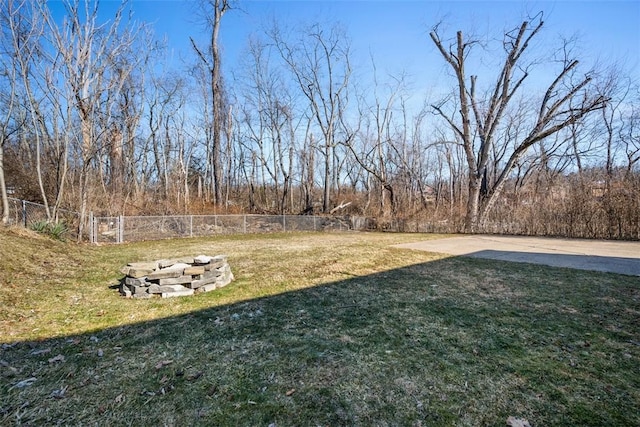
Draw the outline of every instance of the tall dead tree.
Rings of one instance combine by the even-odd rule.
[[[204,5],[202,16],[204,18],[210,32],[209,43],[205,50],[199,47],[193,38],[189,39],[198,57],[206,68],[208,72],[211,105],[210,110],[210,137],[211,141],[210,160],[212,171],[213,203],[221,203],[223,199],[222,192],[223,188],[222,165],[222,138],[225,107],[223,103],[223,86],[221,68],[221,57],[219,43],[219,32],[223,15],[231,8],[231,0],[207,0]]]
[[[14,19],[14,12],[10,6],[14,3],[8,2],[0,6],[0,85],[3,89],[0,93],[0,184],[0,195],[2,203],[2,223],[7,224],[9,220],[9,204],[5,177],[4,154],[4,149],[11,135],[18,130],[19,126],[15,122],[14,112],[17,103],[18,65],[14,55],[12,53],[14,45],[13,40],[13,35],[11,30],[10,21]]]
[[[78,239],[82,238],[86,219],[90,205],[90,197],[99,167],[95,161],[101,148],[100,144],[107,129],[103,125],[110,123],[109,118],[113,116],[113,104],[118,98],[114,95],[120,92],[129,74],[137,65],[134,58],[117,71],[112,68],[114,60],[125,52],[129,52],[139,33],[140,27],[136,25],[123,25],[122,17],[127,3],[122,3],[109,23],[100,23],[98,16],[98,5],[78,0],[65,0],[66,16],[62,23],[58,23],[44,7],[42,11],[45,16],[51,45],[59,54],[59,63],[54,72],[58,74],[66,87],[65,93],[70,97],[64,101],[73,109],[72,113],[77,119],[80,128],[78,152],[80,211]]]
[[[634,92],[631,108],[622,114],[622,124],[619,131],[620,142],[625,155],[626,163],[625,167],[627,176],[630,176],[640,162],[640,87],[636,86]]]
[[[324,165],[323,188],[323,212],[329,212],[332,186],[338,179],[339,172],[334,166],[336,144],[339,136],[341,120],[348,103],[348,93],[351,73],[350,52],[349,42],[343,29],[336,25],[327,31],[319,24],[314,24],[300,31],[300,39],[296,42],[287,39],[280,29],[276,27],[271,30],[270,36],[308,104],[309,115],[323,138],[321,151]]]
[[[279,203],[275,207],[279,213],[285,213],[287,201],[291,194],[292,182],[293,153],[296,147],[296,129],[298,125],[293,98],[281,72],[273,64],[268,44],[256,39],[249,40],[247,60],[243,67],[246,72],[239,75],[237,87],[241,88],[239,114],[241,118],[241,125],[244,130],[242,139],[251,144],[251,148],[260,164],[264,197],[269,201],[267,209],[274,209],[274,199]],[[273,190],[273,194],[267,197],[267,189]]]
[[[501,141],[497,136],[505,123],[506,112],[511,108],[516,108],[514,96],[520,92],[534,64],[526,62],[523,56],[530,48],[530,43],[540,32],[543,26],[543,20],[539,17],[533,22],[525,21],[517,28],[504,34],[503,40],[504,60],[493,85],[485,95],[479,94],[478,76],[467,71],[470,54],[480,44],[473,40],[466,40],[462,31],[458,31],[455,39],[448,42],[442,39],[437,26],[429,35],[442,56],[454,72],[457,87],[455,95],[444,102],[432,106],[437,114],[446,121],[464,149],[468,170],[468,200],[465,225],[466,232],[476,232],[481,229],[487,214],[498,199],[506,181],[522,156],[535,144],[569,126],[595,110],[602,109],[607,98],[592,87],[592,77],[589,73],[582,75],[577,74],[578,61],[568,55],[568,50],[563,50],[564,56],[560,60],[561,67],[545,90],[540,100],[529,97],[527,112],[529,131],[516,141]],[[509,148],[493,182],[487,183],[488,168],[494,144],[510,144]]]
[[[4,50],[3,55],[7,56],[11,62],[9,68],[13,74],[13,80],[10,84],[11,97],[18,95],[15,89],[18,89],[24,116],[27,120],[21,126],[21,134],[29,134],[29,140],[33,141],[34,160],[40,196],[43,200],[48,221],[52,218],[44,183],[42,168],[42,149],[44,134],[44,117],[41,107],[41,96],[37,95],[34,82],[34,69],[43,59],[42,45],[43,21],[37,9],[33,3],[15,1],[11,0],[2,5],[2,16],[1,20]]]
[[[372,59],[372,65],[374,84],[370,101],[366,96],[361,97],[360,101],[363,105],[361,109],[360,119],[363,123],[351,132],[358,137],[343,142],[361,168],[377,181],[379,185],[379,210],[378,214],[384,217],[395,217],[397,210],[397,191],[393,181],[396,177],[391,171],[397,159],[392,159],[393,154],[400,152],[400,148],[393,145],[401,143],[403,139],[392,129],[399,126],[394,122],[394,114],[396,110],[396,102],[403,104],[403,93],[405,84],[402,78],[398,78],[392,83],[385,85],[379,85],[375,63]],[[406,123],[402,123],[399,127],[406,130]],[[401,109],[396,112],[405,113]],[[404,113],[399,115],[404,118]]]

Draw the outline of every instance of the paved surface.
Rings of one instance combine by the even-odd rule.
[[[473,235],[431,240],[398,245],[397,247],[428,251],[453,255],[540,264],[558,267],[564,267],[587,270],[609,272],[640,276],[640,242],[628,242],[528,237],[481,235]]]

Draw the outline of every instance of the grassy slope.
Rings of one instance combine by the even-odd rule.
[[[533,425],[640,425],[640,282],[639,278],[462,258],[443,258],[433,254],[390,248],[391,243],[420,239],[425,236],[374,234],[297,234],[191,239],[98,247],[59,243],[16,230],[0,233],[0,341],[6,344],[0,352],[0,424],[210,425],[504,425],[508,415],[528,418]],[[123,300],[108,286],[117,283],[120,267],[129,261],[200,254],[227,253],[237,281],[222,290],[189,298],[161,300]],[[30,386],[18,387],[21,380],[36,378]]]

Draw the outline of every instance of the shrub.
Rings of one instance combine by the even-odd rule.
[[[52,238],[58,240],[64,240],[64,236],[67,231],[67,228],[65,224],[61,222],[51,222],[44,220],[31,222],[30,229],[39,233],[47,235]]]

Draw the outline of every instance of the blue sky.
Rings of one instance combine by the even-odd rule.
[[[544,45],[557,43],[559,36],[579,38],[579,57],[584,64],[595,62],[620,64],[636,78],[640,80],[640,0],[495,1],[440,1],[418,0],[409,1],[373,0],[239,0],[240,10],[232,10],[224,17],[220,36],[223,47],[223,65],[227,73],[237,68],[250,34],[259,33],[274,19],[285,25],[320,22],[324,23],[339,22],[345,26],[351,39],[355,65],[364,62],[369,66],[369,53],[374,56],[379,72],[397,75],[404,70],[409,74],[416,90],[426,89],[442,76],[446,66],[427,34],[434,24],[441,21],[443,30],[452,37],[457,30],[486,37],[501,37],[503,30],[517,27],[526,16],[544,12],[545,29],[539,42]],[[166,37],[173,51],[174,65],[180,66],[180,58],[193,59],[189,36],[206,44],[207,34],[197,22],[195,14],[197,4],[192,0],[131,0],[134,18],[151,23],[157,37]],[[120,1],[102,0],[100,7],[107,17],[118,7]]]
[[[295,1],[245,0],[238,3],[243,10],[230,11],[224,18],[221,35],[227,69],[235,66],[246,44],[247,36],[253,32],[258,32],[274,18],[285,24],[338,21],[347,27],[355,55],[367,58],[371,50],[379,64],[390,72],[406,70],[413,74],[419,74],[439,59],[428,36],[429,29],[441,20],[450,34],[459,29],[469,33],[500,35],[501,30],[517,26],[526,15],[544,11],[545,29],[544,37],[551,40],[560,35],[567,37],[578,35],[584,61],[600,60],[622,62],[639,77],[640,37],[640,0],[599,1],[445,1],[399,1],[299,0]],[[133,0],[133,10],[138,19],[153,22],[156,34],[160,36],[166,35],[175,52],[190,55],[188,37],[201,38],[205,35],[195,22],[193,2],[182,0]]]

